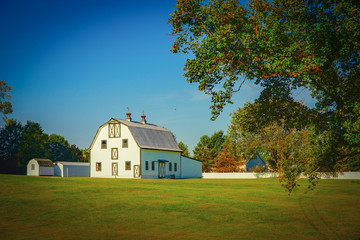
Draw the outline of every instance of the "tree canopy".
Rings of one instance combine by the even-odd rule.
[[[210,137],[206,135],[201,136],[199,141],[195,147],[194,151],[193,149],[193,154],[194,158],[202,161],[202,165],[203,171],[208,172],[206,171],[211,171],[214,166],[215,162],[215,159],[220,151],[222,150],[223,144],[225,141],[225,137],[223,131],[217,131]]]
[[[184,151],[180,154],[187,157],[191,157],[190,156],[189,150],[187,145],[181,141],[178,143],[179,148]]]
[[[298,1],[277,0],[273,1],[263,0],[254,0],[243,6],[237,0],[212,0],[208,1],[194,0],[178,0],[169,22],[173,26],[172,34],[177,38],[172,48],[172,52],[192,53],[195,58],[186,60],[185,67],[185,76],[189,83],[199,83],[199,89],[212,96],[212,112],[215,119],[226,103],[231,103],[232,96],[246,80],[254,80],[256,84],[260,84],[274,94],[278,90],[287,93],[294,88],[301,86],[309,87],[321,107],[339,109],[359,98],[359,82],[360,16],[359,5],[354,1],[316,0]],[[220,89],[215,88],[220,85]]]
[[[226,104],[232,103],[232,98],[245,82],[250,81],[264,88],[256,101],[257,109],[263,111],[263,116],[257,119],[261,122],[272,123],[277,110],[281,111],[281,115],[297,107],[296,113],[291,116],[292,121],[278,117],[291,127],[300,128],[311,123],[315,128],[316,133],[327,137],[319,152],[320,164],[331,170],[341,162],[359,158],[360,150],[359,132],[360,80],[360,6],[357,1],[341,0],[251,0],[245,6],[236,0],[178,0],[169,22],[172,26],[172,33],[176,38],[171,50],[174,53],[191,53],[192,58],[187,59],[184,66],[186,80],[190,83],[197,83],[199,90],[212,97],[211,103],[212,119],[216,119]],[[292,93],[298,88],[307,88],[316,100],[316,107],[310,110],[293,101]]]
[[[48,158],[54,161],[82,161],[89,162],[89,154],[87,150],[81,150],[73,144],[71,146],[63,136],[55,134],[45,134],[40,124],[28,120],[24,126],[19,122],[13,119],[5,119],[6,126],[0,130],[0,173],[10,173],[14,174],[19,173],[25,174],[25,168],[29,160],[33,158]]]

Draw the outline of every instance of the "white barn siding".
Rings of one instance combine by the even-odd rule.
[[[180,177],[180,153],[178,152],[166,151],[155,150],[143,149],[141,151],[141,178],[158,178],[159,176],[159,160],[165,162],[165,178],[169,178],[172,176],[170,175],[175,175],[175,179]],[[152,162],[155,162],[155,168],[153,171],[152,168]],[[148,162],[148,166],[149,166],[148,170],[146,170],[146,161]],[[169,165],[171,162],[171,170],[170,172]],[[177,171],[175,171],[175,163],[177,167]]]
[[[202,178],[202,162],[194,159],[183,156],[181,156],[181,178]]]
[[[112,118],[106,123],[100,126],[90,146],[90,177],[121,178],[169,178],[173,177],[178,178],[185,178],[190,177],[200,178],[202,171],[202,164],[194,159],[188,158],[181,158],[181,150],[178,146],[171,132],[164,128],[152,124],[148,124]],[[112,149],[118,149],[118,159],[112,159]],[[128,147],[123,147],[123,139],[127,139],[128,143]],[[102,148],[102,141],[106,139],[106,149]],[[126,162],[130,162],[130,169],[126,168]],[[110,132],[112,137],[109,136],[109,124],[111,124]],[[120,126],[120,136],[118,130],[115,126]],[[117,174],[115,177],[114,173],[117,167]],[[101,170],[96,168],[101,164]]]
[[[126,178],[133,178],[133,173],[134,165],[140,165],[140,150],[130,132],[128,127],[120,123],[121,134],[120,132],[120,138],[109,138],[108,127],[107,123],[100,128],[97,136],[93,143],[90,153],[91,164],[90,167],[90,176],[93,177],[117,178],[121,177]],[[111,160],[111,148],[118,148],[118,160]],[[118,176],[112,176],[112,163],[118,163]],[[125,170],[125,161],[131,161],[131,170]],[[101,141],[106,139],[107,143],[107,148],[102,150],[101,145]],[[123,139],[128,139],[128,147],[123,149],[122,144]],[[96,171],[96,163],[101,163],[101,171]]]

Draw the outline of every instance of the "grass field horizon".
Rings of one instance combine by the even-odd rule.
[[[116,179],[37,177],[6,175],[0,175],[0,239],[144,239],[313,239],[360,239],[360,180],[321,180],[315,190],[306,192],[306,180],[300,180],[302,187],[289,197],[276,179],[186,179],[180,180],[160,179]]]

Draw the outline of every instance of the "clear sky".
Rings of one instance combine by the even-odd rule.
[[[183,69],[186,58],[191,56],[172,54],[170,50],[174,40],[171,34],[171,27],[167,22],[174,9],[175,0],[141,1],[90,0],[86,1],[70,0],[0,0],[0,79],[6,81],[13,89],[12,93],[13,113],[7,117],[16,119],[24,124],[29,120],[40,123],[45,133],[54,133],[64,136],[71,144],[75,144],[80,148],[88,148],[99,126],[107,122],[111,117],[125,119],[128,106],[134,121],[140,121],[143,110],[148,122],[165,127],[175,134],[178,142],[183,141],[192,151],[202,135],[206,134],[210,135],[219,130],[226,131],[231,119],[228,115],[247,101],[253,101],[259,94],[260,88],[250,83],[243,86],[243,90],[234,96],[235,105],[228,105],[220,117],[215,121],[210,121],[210,98],[197,90],[197,85],[187,83],[183,75]]]

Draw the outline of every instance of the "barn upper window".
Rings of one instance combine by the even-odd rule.
[[[101,147],[102,149],[106,149],[107,147],[107,141],[105,140],[101,140]]]
[[[31,164],[31,170],[35,170],[35,164]]]
[[[128,148],[128,139],[123,139],[122,142],[122,147],[124,148]]]
[[[108,126],[109,134],[109,138],[120,138],[120,124],[118,123],[109,123]]]

